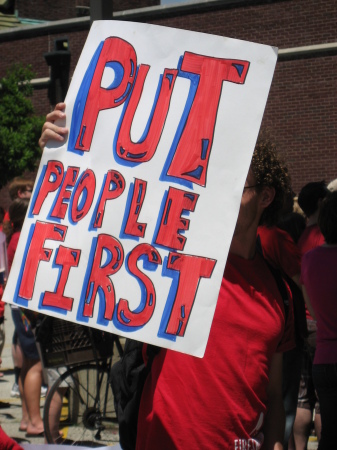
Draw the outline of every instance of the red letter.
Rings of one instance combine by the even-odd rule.
[[[160,227],[155,242],[156,244],[171,248],[178,250],[183,250],[187,238],[179,234],[179,230],[187,230],[189,227],[189,220],[180,217],[184,210],[190,211],[194,211],[197,200],[199,196],[196,194],[191,192],[187,192],[170,187],[168,193],[162,217]]]
[[[119,106],[125,101],[133,83],[137,64],[136,54],[134,48],[127,42],[119,38],[113,37],[105,39],[95,70],[90,86],[81,123],[80,129],[75,146],[76,149],[89,152],[98,115],[101,110],[109,109]],[[115,69],[115,80],[109,88],[100,87],[104,71],[106,67],[111,67]]]
[[[117,198],[124,192],[125,186],[125,181],[122,175],[118,171],[110,170],[107,174],[105,178],[103,190],[100,197],[94,223],[94,228],[100,228],[102,225],[106,201]]]
[[[138,143],[132,143],[130,135],[132,122],[140,100],[142,93],[149,66],[141,65],[138,72],[128,106],[125,112],[118,136],[116,150],[117,154],[124,160],[135,162],[147,162],[152,158],[156,150],[164,126],[170,103],[172,92],[178,71],[174,69],[173,70],[165,69],[158,98],[155,99],[156,105],[154,110],[151,114],[147,128],[142,137]]]
[[[196,256],[179,254],[177,253],[170,253],[168,259],[167,268],[174,270],[179,271],[179,281],[177,290],[175,296],[173,305],[167,325],[166,329],[166,333],[180,336],[184,336],[185,331],[192,308],[199,284],[200,278],[210,278],[217,261],[210,259]]]
[[[61,188],[51,215],[51,217],[59,218],[60,219],[64,219],[68,207],[68,203],[66,203],[62,200],[69,200],[71,195],[71,191],[66,188],[70,187],[74,187],[79,173],[79,167],[68,167],[65,177],[64,181]]]
[[[133,312],[129,310],[129,302],[121,298],[118,304],[117,315],[119,322],[130,327],[143,326],[151,319],[155,307],[156,297],[156,293],[152,281],[138,269],[137,264],[138,259],[143,255],[147,255],[148,260],[150,263],[161,264],[162,262],[161,257],[157,250],[149,244],[140,244],[131,251],[128,260],[128,267],[131,273],[135,275],[143,284],[145,288],[145,299],[141,298],[144,305],[141,311]]]
[[[114,287],[112,282],[110,276],[118,272],[123,263],[124,255],[123,249],[118,240],[109,235],[103,234],[98,236],[96,249],[86,292],[86,297],[83,312],[83,316],[92,317],[95,298],[98,290],[100,290],[105,300],[105,309],[104,318],[110,320],[112,319],[115,305],[115,296]],[[102,257],[104,253],[105,249],[109,254],[108,261],[102,266]]]
[[[206,176],[208,163],[212,146],[214,130],[223,81],[227,81],[239,84],[244,84],[249,65],[248,61],[222,59],[193,54],[186,51],[182,64],[181,70],[198,75],[200,78],[196,93],[182,134],[178,144],[170,166],[167,173],[171,176],[181,178],[198,184],[202,186],[206,186]]]
[[[56,291],[52,292],[46,291],[42,301],[42,306],[51,306],[62,309],[70,311],[72,310],[73,300],[75,299],[68,297],[64,297],[64,291],[71,267],[78,267],[79,259],[81,251],[76,249],[67,248],[67,247],[60,246],[57,253],[56,260],[55,259],[56,265],[61,266],[61,273],[56,287]]]
[[[64,241],[67,229],[67,227],[62,225],[57,225],[50,223],[36,222],[27,254],[27,258],[25,262],[23,274],[19,292],[19,296],[28,300],[32,298],[34,289],[35,281],[40,261],[49,261],[53,250],[43,247],[46,240]]]
[[[146,228],[146,224],[137,222],[142,207],[145,196],[147,184],[146,181],[135,179],[135,181],[133,193],[127,221],[124,232],[127,234],[139,237],[144,237]]]
[[[90,209],[93,199],[95,192],[95,187],[96,185],[94,172],[88,168],[81,176],[78,184],[74,193],[71,204],[71,218],[73,222],[77,222],[84,218]]]
[[[38,189],[38,194],[32,212],[35,215],[39,214],[43,203],[49,193],[54,191],[58,189],[62,181],[64,172],[63,164],[58,161],[49,161],[47,165],[44,173],[42,182],[39,180]]]

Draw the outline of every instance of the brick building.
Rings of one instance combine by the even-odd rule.
[[[337,2],[330,0],[223,0],[203,0],[183,3],[178,0],[176,4],[161,4],[160,0],[113,0],[113,20],[143,22],[226,36],[275,46],[279,48],[279,58],[262,126],[270,129],[288,163],[293,182],[293,188],[296,193],[305,183],[322,179],[329,181],[337,177],[336,137],[337,133]],[[90,0],[29,0],[15,0],[12,28],[0,28],[0,77],[5,74],[7,67],[16,62],[31,64],[36,75],[33,101],[38,114],[46,114],[51,108],[47,93],[49,68],[44,59],[44,53],[52,51],[56,39],[67,38],[71,55],[70,77],[73,72],[90,27]]]

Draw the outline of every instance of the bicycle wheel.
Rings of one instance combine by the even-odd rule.
[[[88,447],[97,447],[111,445],[119,441],[117,423],[112,392],[109,383],[109,368],[95,365],[89,364],[71,368],[59,377],[51,387],[45,401],[44,412],[44,424],[45,436],[48,443],[63,445],[82,445]]]

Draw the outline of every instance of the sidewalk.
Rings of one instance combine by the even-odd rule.
[[[25,432],[19,430],[21,418],[21,399],[11,397],[10,394],[14,381],[14,375],[12,357],[11,353],[12,339],[14,328],[11,313],[10,306],[6,304],[5,311],[5,344],[2,355],[2,364],[0,370],[5,375],[0,380],[0,424],[6,434],[22,445],[25,449],[27,448],[31,449],[35,448],[43,450],[46,446],[43,446],[45,440],[43,436],[33,437],[27,437]],[[114,433],[111,440],[114,445],[118,443],[118,434]],[[41,410],[41,417],[43,417],[43,411],[45,399],[41,398],[40,404]],[[108,449],[116,449],[115,445],[103,448]],[[53,448],[56,446],[47,446]],[[63,448],[68,448],[68,445]]]

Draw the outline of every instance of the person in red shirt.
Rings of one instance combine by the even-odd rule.
[[[20,431],[26,431],[27,436],[36,436],[43,433],[43,423],[40,410],[40,396],[42,380],[42,367],[38,351],[36,346],[34,334],[30,326],[27,326],[23,319],[23,311],[16,305],[12,303],[11,308],[12,316],[18,341],[15,347],[19,347],[22,353],[22,367],[19,378],[19,382],[22,405],[22,419],[19,427]],[[17,198],[11,204],[9,208],[9,212],[12,230],[7,250],[8,266],[9,272],[12,266],[25,216],[29,205],[29,199],[25,198]]]
[[[316,331],[317,329],[316,322],[306,307],[306,315],[308,335],[305,346],[302,363],[302,370],[296,417],[294,425],[294,439],[296,450],[306,450],[308,440],[310,433],[313,414],[315,408],[315,429],[318,439],[320,439],[321,426],[320,411],[319,405],[312,378],[312,366],[316,345]],[[324,181],[307,183],[301,190],[298,197],[298,203],[307,218],[307,222],[306,227],[298,241],[298,245],[302,258],[309,251],[323,244],[325,241],[317,223],[321,204],[323,200],[329,192]]]
[[[34,184],[32,180],[24,177],[15,177],[10,183],[8,187],[9,192],[12,202],[16,199],[30,199],[31,195],[32,195],[33,185]],[[10,393],[11,397],[20,397],[19,386],[19,379],[22,363],[22,355],[19,346],[12,344],[12,354],[14,366],[14,370],[15,380]],[[7,236],[7,243],[8,243],[12,232],[12,228],[11,226],[9,213],[10,212],[6,211],[3,221],[3,225],[4,231]],[[14,330],[13,340],[13,344],[17,342],[17,336]]]
[[[261,255],[256,252],[257,227],[262,215],[264,220],[275,219],[282,194],[289,188],[286,172],[277,159],[269,143],[261,140],[257,144],[242,196],[240,211],[231,245],[205,355],[202,360],[169,350],[163,350],[155,357],[143,391],[138,419],[137,450],[160,448],[164,450],[192,448],[244,449],[283,449],[284,413],[282,401],[282,353],[294,347],[292,313],[286,325],[282,300],[274,279]]]
[[[294,305],[294,315],[296,339],[296,347],[290,351],[284,353],[283,366],[283,398],[286,415],[286,426],[284,440],[284,449],[288,450],[288,442],[291,437],[296,416],[301,373],[301,363],[306,333],[305,305],[300,285],[301,255],[297,246],[290,235],[276,226],[269,226],[263,225],[258,227],[258,232],[264,256],[271,265],[282,272],[292,290]]]
[[[335,432],[337,420],[337,312],[336,304],[337,294],[336,266],[337,262],[337,192],[333,192],[322,202],[318,223],[326,242],[306,253],[303,257],[302,262],[301,281],[303,285],[303,290],[308,307],[312,315],[317,321],[317,344],[312,369],[313,382],[317,392],[320,404],[322,426],[319,450],[329,450],[335,448],[336,442]]]
[[[218,448],[282,450],[284,430],[284,412],[282,400],[282,353],[294,347],[294,329],[291,310],[286,318],[284,303],[273,275],[261,254],[256,251],[257,228],[261,219],[276,221],[283,203],[284,196],[290,192],[290,182],[287,170],[277,157],[275,146],[267,139],[260,138],[256,146],[242,196],[240,210],[222,283],[205,355],[202,359],[169,350],[162,349],[153,361],[151,371],[146,380],[140,405],[137,440],[137,450],[156,449]],[[65,118],[65,103],[57,105],[54,111],[47,116],[39,143],[42,150],[50,138],[60,143],[65,140],[68,130],[55,124],[56,120]]]
[[[32,194],[33,186],[34,185],[33,181],[24,177],[15,177],[10,183],[8,187],[9,194],[12,201],[18,198],[25,199],[30,199]],[[4,229],[5,235],[11,232],[9,212],[7,210],[4,214],[2,225]]]
[[[324,237],[317,223],[320,210],[320,206],[323,200],[327,195],[329,191],[324,180],[319,182],[311,182],[307,184],[302,188],[298,197],[298,203],[305,214],[307,218],[306,228],[299,239],[298,243],[302,256],[308,251],[321,245],[325,242]]]

